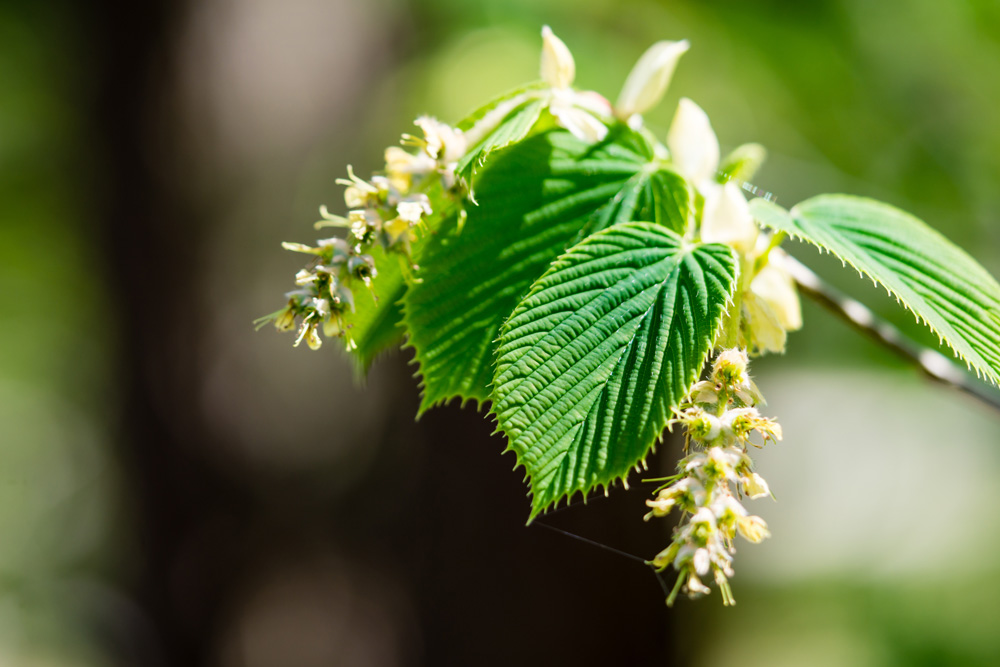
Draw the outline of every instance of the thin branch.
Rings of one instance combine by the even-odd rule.
[[[907,337],[897,328],[875,315],[870,309],[826,283],[810,269],[788,255],[784,263],[802,292],[867,336],[891,350],[907,361],[914,364],[930,379],[968,394],[995,410],[1000,411],[1000,397],[989,392],[968,374],[946,357],[936,351],[918,344]]]

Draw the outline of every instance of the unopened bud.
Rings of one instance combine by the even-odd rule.
[[[289,331],[295,328],[295,312],[291,307],[287,307],[275,318],[274,323],[277,330],[283,332]]]
[[[621,119],[626,120],[634,114],[642,114],[656,106],[662,98],[669,84],[679,59],[690,47],[686,39],[679,41],[660,41],[649,48],[639,59],[628,76],[622,89],[615,107],[616,115]]]
[[[540,72],[542,80],[553,88],[562,89],[571,87],[575,77],[575,63],[572,55],[565,43],[556,36],[547,25],[542,27],[543,46],[541,58]]]

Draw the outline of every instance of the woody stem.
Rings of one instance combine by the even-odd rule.
[[[936,351],[914,342],[893,325],[880,318],[865,306],[825,282],[810,269],[788,255],[785,265],[802,292],[862,333],[889,349],[905,360],[917,366],[925,376],[934,381],[961,391],[1000,412],[1000,397],[995,392],[983,387],[950,360]]]

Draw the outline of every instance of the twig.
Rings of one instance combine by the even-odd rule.
[[[947,358],[936,351],[918,344],[908,338],[897,328],[875,315],[870,309],[826,283],[810,269],[788,255],[784,263],[802,292],[847,322],[857,330],[893,351],[902,358],[914,364],[930,379],[968,394],[995,410],[1000,411],[1000,397],[988,392],[969,375]]]

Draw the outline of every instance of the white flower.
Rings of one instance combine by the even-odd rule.
[[[380,194],[379,189],[372,184],[361,179],[354,174],[352,166],[348,164],[347,169],[349,179],[336,179],[336,183],[347,186],[344,195],[346,205],[350,209],[364,208],[368,206],[377,204]]]
[[[713,381],[728,387],[742,388],[747,387],[751,384],[747,369],[749,361],[746,351],[738,348],[731,348],[721,352],[717,357],[713,365],[712,377]]]
[[[400,202],[397,206],[397,215],[411,225],[415,225],[420,223],[422,216],[431,212],[429,202],[422,200],[417,201],[406,201]]]
[[[548,25],[542,27],[543,46],[540,67],[541,79],[550,86],[559,89],[567,89],[571,87],[575,78],[575,61],[570,51],[563,41],[554,34]]]
[[[615,106],[616,115],[625,121],[635,114],[641,114],[653,108],[662,98],[669,84],[679,59],[690,47],[686,39],[679,41],[660,41],[649,48],[639,59],[626,79]]]
[[[678,172],[690,180],[701,189],[706,185],[711,183],[719,164],[720,152],[719,144],[706,113],[695,103],[687,98],[682,98],[667,135],[667,145],[670,151],[672,161]]]
[[[716,525],[716,517],[707,507],[700,507],[692,516],[689,522],[692,527],[697,527],[700,525],[710,529],[714,529]]]
[[[414,176],[422,176],[429,173],[435,168],[436,164],[433,158],[423,151],[413,155],[399,146],[390,146],[385,151],[386,173],[391,184],[398,190],[405,193],[410,189]]]
[[[744,492],[752,499],[756,499],[770,494],[769,486],[765,480],[758,474],[754,472],[748,476],[744,476],[741,480]]]
[[[768,531],[766,522],[758,516],[748,516],[737,519],[737,528],[741,535],[753,543],[758,543],[770,536],[770,532]]]
[[[738,186],[731,182],[721,187],[710,188],[706,195],[701,227],[701,241],[708,243],[723,243],[731,246],[744,255],[751,253],[755,247],[759,231],[750,212],[748,203]],[[714,174],[714,167],[709,175]]]
[[[737,469],[743,461],[743,455],[733,448],[712,447],[707,452],[707,460],[705,464],[706,471],[711,477],[720,478],[732,481],[737,479]]]
[[[714,498],[711,505],[711,509],[720,523],[724,523],[728,520],[736,517],[745,516],[749,513],[743,506],[729,491],[719,494]]]
[[[697,574],[704,575],[708,572],[711,562],[709,551],[705,548],[699,548],[695,550],[692,563]]]
[[[722,424],[728,434],[732,434],[738,437],[742,437],[753,428],[754,424],[760,419],[759,411],[753,407],[744,407],[742,408],[730,408],[721,418]]]
[[[457,161],[465,154],[467,145],[462,132],[434,118],[427,116],[420,116],[413,123],[422,129],[424,136],[423,140],[409,140],[420,145],[430,158],[442,164],[447,165]]]

